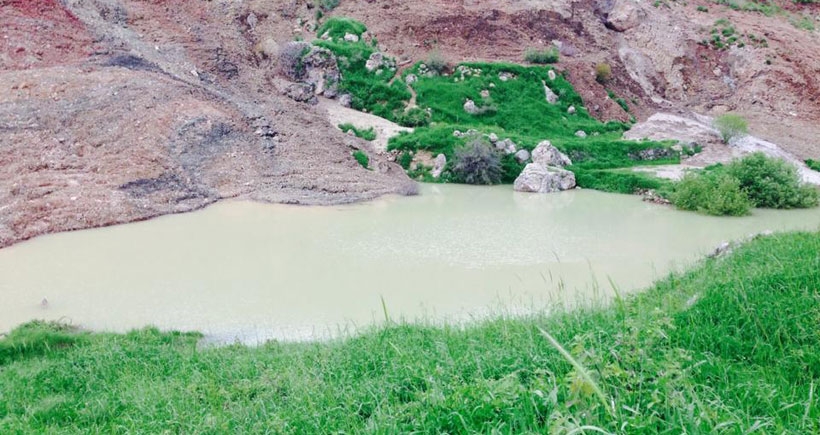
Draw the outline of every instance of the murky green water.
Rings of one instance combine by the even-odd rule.
[[[407,198],[392,197],[365,204],[324,208],[312,208],[244,202],[224,202],[195,213],[168,216],[141,223],[47,236],[0,250],[0,332],[32,319],[59,319],[96,330],[120,331],[152,324],[164,329],[199,330],[220,340],[254,342],[270,338],[300,339],[326,336],[383,320],[382,299],[392,318],[459,321],[490,314],[523,312],[552,305],[606,301],[612,294],[610,279],[624,293],[642,288],[672,269],[690,264],[725,240],[737,239],[762,230],[820,229],[820,209],[782,212],[760,211],[746,218],[712,218],[642,202],[639,198],[584,190],[547,195],[514,193],[509,187],[427,186],[422,187],[422,196]]]

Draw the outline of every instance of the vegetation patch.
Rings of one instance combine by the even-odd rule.
[[[744,136],[748,134],[748,123],[742,116],[732,113],[726,113],[715,118],[712,125],[718,130],[724,143],[729,143],[732,139]]]
[[[752,207],[784,209],[813,207],[818,205],[818,192],[816,188],[802,183],[795,167],[780,159],[768,157],[761,153],[756,153],[726,165],[718,165],[708,168],[701,173],[689,173],[675,187],[670,199],[678,208],[714,215],[728,215],[737,216],[747,214]]]
[[[348,123],[344,123],[337,126],[345,133],[352,132],[357,137],[363,139],[367,141],[371,141],[375,140],[377,136],[375,131],[373,127],[367,128],[367,129],[355,127],[353,124]]]
[[[820,406],[817,391],[820,374],[820,336],[816,331],[820,313],[820,234],[798,233],[759,238],[736,249],[728,257],[707,260],[692,271],[668,277],[644,293],[617,301],[609,308],[486,320],[470,326],[432,326],[389,323],[356,336],[323,343],[269,343],[253,348],[238,345],[201,349],[198,334],[163,333],[151,328],[123,334],[79,334],[50,323],[26,324],[0,340],[0,350],[23,335],[34,337],[27,346],[40,350],[0,361],[0,433],[253,433],[260,432],[283,433],[713,433],[718,426],[729,433],[820,433]],[[52,346],[49,338],[64,333],[83,345]]]
[[[363,168],[368,169],[369,167],[369,159],[368,155],[364,152],[360,150],[355,150],[352,154],[355,159]]]
[[[809,159],[805,161],[806,165],[811,169],[815,171],[820,171],[820,160],[817,160]]]
[[[560,55],[557,47],[551,47],[547,49],[537,49],[531,48],[526,50],[524,58],[525,61],[534,64],[549,64],[558,63]]]

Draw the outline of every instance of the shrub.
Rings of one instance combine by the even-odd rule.
[[[369,167],[369,158],[366,153],[360,150],[358,150],[353,152],[353,156],[358,163],[363,167],[366,169]]]
[[[755,207],[784,209],[793,208],[806,208],[816,206],[818,202],[818,192],[814,187],[803,185],[795,167],[780,159],[768,157],[762,153],[756,153],[727,165],[725,169],[728,174],[737,179],[740,185]]]
[[[430,71],[432,71],[440,75],[444,73],[448,69],[448,64],[441,55],[438,50],[434,50],[429,53],[426,61],[426,65]]]
[[[406,170],[410,169],[410,166],[413,160],[413,155],[408,152],[405,151],[400,154],[397,160],[398,163],[402,168]]]
[[[736,137],[745,136],[748,132],[748,128],[747,121],[742,116],[732,113],[728,113],[718,116],[713,122],[713,126],[718,130],[724,143],[729,143],[730,140]]]
[[[281,73],[288,78],[292,80],[301,80],[305,73],[303,61],[304,56],[311,50],[311,44],[300,41],[293,41],[285,44],[279,52],[278,61],[278,66]]]
[[[396,115],[396,122],[401,125],[407,127],[419,127],[428,125],[430,121],[430,114],[426,110],[416,107]]]
[[[598,63],[595,68],[596,77],[596,81],[602,84],[606,83],[610,80],[612,75],[611,66],[607,63]]]
[[[451,170],[455,181],[470,184],[496,184],[502,181],[503,171],[500,155],[492,148],[490,143],[481,138],[474,138],[462,146],[455,149],[453,159]]]
[[[807,159],[806,161],[805,159],[805,164],[811,169],[815,171],[820,171],[820,160]]]
[[[672,203],[679,209],[699,212],[711,215],[722,215],[739,216],[748,214],[752,204],[748,197],[741,189],[740,182],[735,178],[722,171],[710,171],[703,173],[689,173],[679,182],[671,196]]]
[[[356,137],[369,141],[372,141],[376,139],[376,133],[373,127],[367,128],[369,129],[358,128],[353,125],[349,123],[339,124],[338,126],[342,131],[346,133],[350,131],[354,133]]]
[[[552,47],[544,50],[528,49],[525,53],[524,59],[528,62],[535,64],[549,64],[558,62],[559,58],[559,51],[556,47]]]

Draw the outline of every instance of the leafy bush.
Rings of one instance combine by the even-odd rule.
[[[358,150],[353,152],[353,156],[360,165],[366,169],[369,167],[369,158],[367,154],[360,150]]]
[[[818,202],[818,192],[814,187],[803,185],[795,167],[780,159],[768,157],[762,153],[756,153],[725,166],[726,173],[737,179],[741,187],[748,196],[752,204],[756,207],[784,209],[793,208],[806,208],[816,206]]]
[[[728,113],[718,116],[713,122],[713,126],[718,130],[724,142],[728,144],[730,140],[736,137],[745,136],[748,132],[748,128],[747,121],[742,116],[732,113]]]
[[[317,29],[316,34],[321,36],[327,33],[331,37],[335,39],[341,39],[348,33],[360,36],[367,30],[366,26],[362,23],[354,19],[339,17],[331,17],[326,21]]]
[[[396,123],[406,127],[419,127],[428,125],[430,121],[430,115],[426,110],[416,107],[405,111],[404,111],[396,115],[395,119]]]
[[[525,53],[524,60],[530,63],[537,64],[546,64],[557,63],[559,59],[559,51],[556,47],[552,47],[544,50],[532,49],[528,49]]]
[[[607,63],[598,63],[595,68],[596,77],[596,81],[602,84],[606,83],[610,80],[612,75],[611,66]]]
[[[470,184],[496,184],[502,181],[503,170],[500,156],[492,147],[490,143],[480,138],[474,138],[464,145],[455,149],[451,171],[455,180],[459,182]]]
[[[373,127],[366,129],[358,128],[353,125],[349,123],[345,123],[338,126],[343,132],[347,132],[352,131],[355,135],[355,136],[368,141],[372,141],[376,139],[376,133]]]
[[[676,207],[683,210],[695,211],[711,215],[721,215],[740,216],[748,214],[752,204],[748,197],[741,189],[740,181],[723,171],[710,171],[703,173],[689,173],[679,182],[671,196],[671,200]]]
[[[278,59],[278,67],[281,74],[292,80],[301,80],[305,73],[303,61],[304,56],[311,50],[311,44],[300,41],[293,41],[287,43],[280,49]]]
[[[815,171],[820,171],[820,160],[806,159],[805,163],[809,168]]]
[[[397,161],[400,166],[404,169],[407,170],[409,169],[413,159],[413,155],[406,151],[401,153],[398,157]]]

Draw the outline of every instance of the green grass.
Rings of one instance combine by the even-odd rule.
[[[815,171],[820,171],[820,160],[806,159],[805,163],[809,168]]]
[[[341,17],[330,17],[318,28],[316,34],[320,36],[324,35],[326,32],[332,39],[343,39],[346,33],[353,34],[360,37],[366,30],[366,26],[362,23],[353,19]],[[330,1],[325,1],[325,3],[330,4],[335,3]]]
[[[364,152],[360,150],[355,150],[352,154],[354,158],[363,168],[368,169],[369,167],[369,156]]]
[[[795,233],[757,239],[725,258],[709,260],[689,272],[668,277],[637,297],[616,300],[610,308],[576,310],[569,313],[489,320],[465,327],[389,324],[346,339],[302,344],[270,343],[253,349],[238,345],[216,348],[198,348],[199,333],[163,333],[150,328],[121,335],[77,332],[52,324],[32,323],[16,329],[0,341],[0,433],[553,433],[630,433],[773,433],[806,434],[820,432],[820,333],[820,233]]]
[[[353,124],[348,123],[344,123],[337,126],[344,132],[352,131],[356,137],[358,137],[368,141],[372,141],[376,139],[376,133],[373,127],[367,128],[367,129],[355,127]]]

